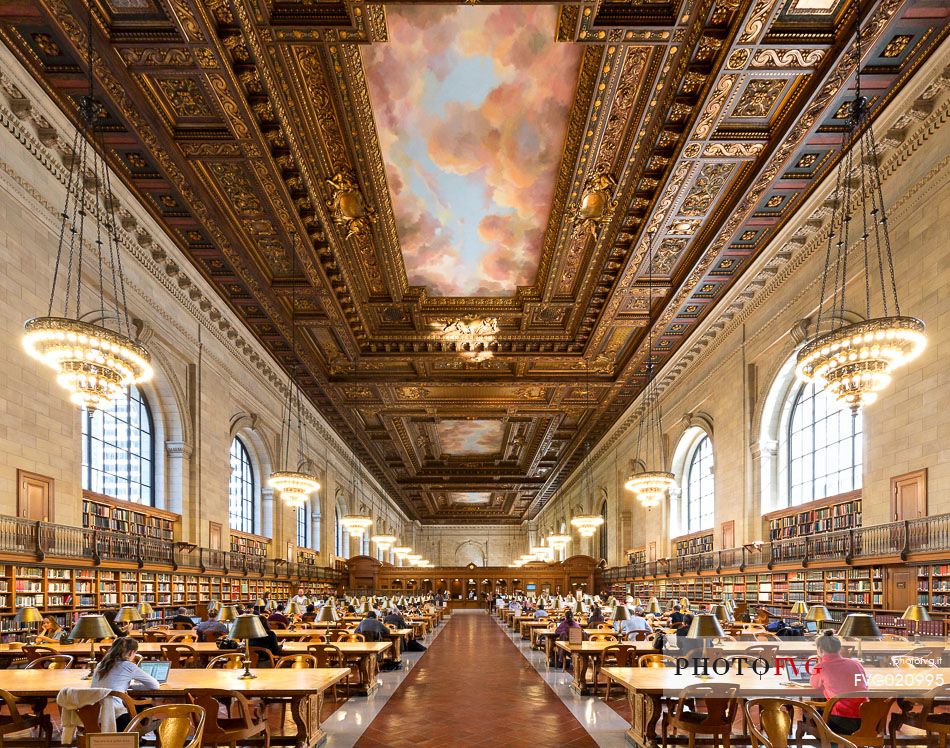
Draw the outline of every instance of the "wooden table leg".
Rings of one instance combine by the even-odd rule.
[[[662,715],[662,707],[661,698],[656,695],[645,694],[634,689],[628,689],[628,701],[631,713],[631,727],[626,734],[638,745],[647,748],[656,748],[659,744],[657,740],[656,727]]]
[[[321,720],[324,697],[324,692],[321,691],[294,697],[291,701],[291,714],[297,730],[297,740],[295,744],[296,748],[314,748],[324,743],[327,737],[321,726]]]

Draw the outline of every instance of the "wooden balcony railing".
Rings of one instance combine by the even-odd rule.
[[[606,581],[662,576],[694,574],[701,572],[743,571],[748,567],[766,567],[770,569],[780,564],[798,564],[805,568],[812,562],[842,560],[848,565],[864,560],[893,557],[907,561],[924,554],[950,552],[950,514],[941,514],[913,520],[902,521],[768,542],[758,547],[751,546],[707,552],[688,556],[634,564],[606,569],[601,577]]]
[[[306,563],[297,563],[242,553],[205,548],[186,543],[171,543],[146,537],[90,528],[80,528],[0,515],[0,553],[16,554],[30,560],[42,561],[48,558],[60,560],[88,560],[97,565],[106,562],[132,562],[142,566],[168,566],[173,570],[186,569],[201,573],[208,572],[250,574],[277,579],[319,580],[334,583],[341,579],[343,570]]]

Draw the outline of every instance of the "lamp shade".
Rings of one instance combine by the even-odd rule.
[[[820,623],[824,621],[831,620],[831,616],[826,606],[822,605],[814,605],[809,608],[805,620],[807,621]]]
[[[725,635],[716,616],[709,614],[697,614],[693,618],[687,633],[687,637],[691,638],[714,637],[719,637]]]
[[[807,614],[809,610],[805,602],[801,601],[796,601],[793,605],[790,612],[794,615],[802,616]]]
[[[316,620],[320,622],[334,622],[338,621],[336,611],[332,604],[328,604],[321,607]]]
[[[612,617],[614,621],[618,621],[627,620],[630,618],[628,609],[625,605],[621,605],[617,604],[614,608]]]
[[[217,617],[218,621],[226,622],[233,621],[238,617],[238,612],[236,606],[230,605],[223,605],[220,610]]]
[[[258,638],[266,636],[266,630],[258,615],[254,614],[243,614],[236,617],[232,622],[229,634],[231,638],[239,640],[245,640]]]
[[[642,607],[642,602],[640,598],[636,596],[633,600],[633,606],[636,607]]]
[[[689,609],[690,607],[690,603],[688,599],[689,598],[683,597],[679,600],[680,607],[684,609]]]
[[[140,614],[144,617],[148,617],[154,615],[154,610],[150,603],[144,601],[139,604],[138,610]]]
[[[73,627],[68,638],[75,640],[81,639],[90,640],[114,637],[115,633],[104,616],[99,614],[86,614],[79,617]]]
[[[711,613],[719,622],[727,622],[733,620],[733,616],[728,610],[725,605],[719,604],[711,606]]]
[[[42,621],[43,617],[35,606],[26,606],[18,609],[15,618],[15,622],[19,624],[25,624],[38,623]]]
[[[114,621],[121,623],[132,623],[142,621],[143,618],[137,607],[133,605],[123,606],[118,610]]]
[[[852,613],[847,615],[838,631],[838,636],[843,638],[847,637],[864,638],[879,638],[881,633],[874,619],[870,614],[856,613]]]
[[[909,621],[924,622],[932,620],[930,615],[927,609],[920,605],[910,605],[900,617],[903,620]]]
[[[371,602],[367,601],[363,602],[361,606],[359,607],[358,612],[365,615],[367,613],[373,610]]]
[[[657,598],[652,597],[647,608],[647,612],[651,614],[658,615],[662,613],[661,607]]]

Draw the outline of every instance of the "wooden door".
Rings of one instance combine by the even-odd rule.
[[[724,522],[721,527],[721,534],[722,542],[721,549],[730,549],[735,548],[735,520],[729,520],[731,521]]]
[[[222,527],[221,523],[213,522],[209,522],[209,545],[211,549],[217,550],[221,550],[222,536]]]
[[[27,520],[53,522],[53,498],[54,480],[50,477],[19,470],[17,474],[18,482],[18,516]]]
[[[921,518],[927,516],[927,469],[922,469],[891,478],[891,521],[901,521]]]
[[[887,570],[887,595],[885,601],[885,605],[887,609],[904,611],[908,606],[917,604],[917,597],[916,586],[917,582],[916,573],[916,568],[892,568]]]

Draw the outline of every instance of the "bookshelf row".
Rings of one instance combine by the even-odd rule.
[[[714,537],[713,532],[686,537],[673,541],[674,552],[676,557],[681,557],[704,553],[713,551]]]
[[[0,564],[0,635],[22,631],[12,619],[18,609],[29,606],[37,607],[44,615],[53,615],[63,625],[71,624],[79,614],[118,608],[122,605],[149,602],[156,612],[146,623],[152,625],[174,615],[178,606],[193,610],[198,606],[205,606],[212,600],[228,603],[236,602],[252,604],[267,591],[273,600],[287,600],[301,584],[310,591],[324,591],[329,588],[322,582],[279,581],[233,576],[173,573],[156,571],[97,568],[74,568],[33,564]]]
[[[928,607],[931,611],[950,612],[950,563],[941,565],[917,566],[917,586],[918,604]]]
[[[724,575],[704,578],[647,580],[630,583],[630,594],[647,599],[654,596],[662,601],[686,597],[693,603],[717,603],[725,599],[747,603],[751,606],[766,604],[784,608],[802,600],[809,605],[822,603],[831,608],[854,610],[874,610],[884,608],[883,567],[872,567]],[[950,576],[947,576],[948,594],[950,597]]]
[[[166,511],[114,499],[98,494],[84,491],[82,515],[83,527],[139,536],[172,543],[175,538],[175,529],[179,516]]]
[[[269,549],[270,539],[262,537],[230,530],[230,550],[233,552],[265,558],[269,555]]]
[[[781,540],[860,527],[862,523],[862,500],[859,494],[848,494],[848,499],[815,502],[819,505],[809,504],[810,509],[802,507],[770,513],[766,516],[768,537],[771,540]]]

